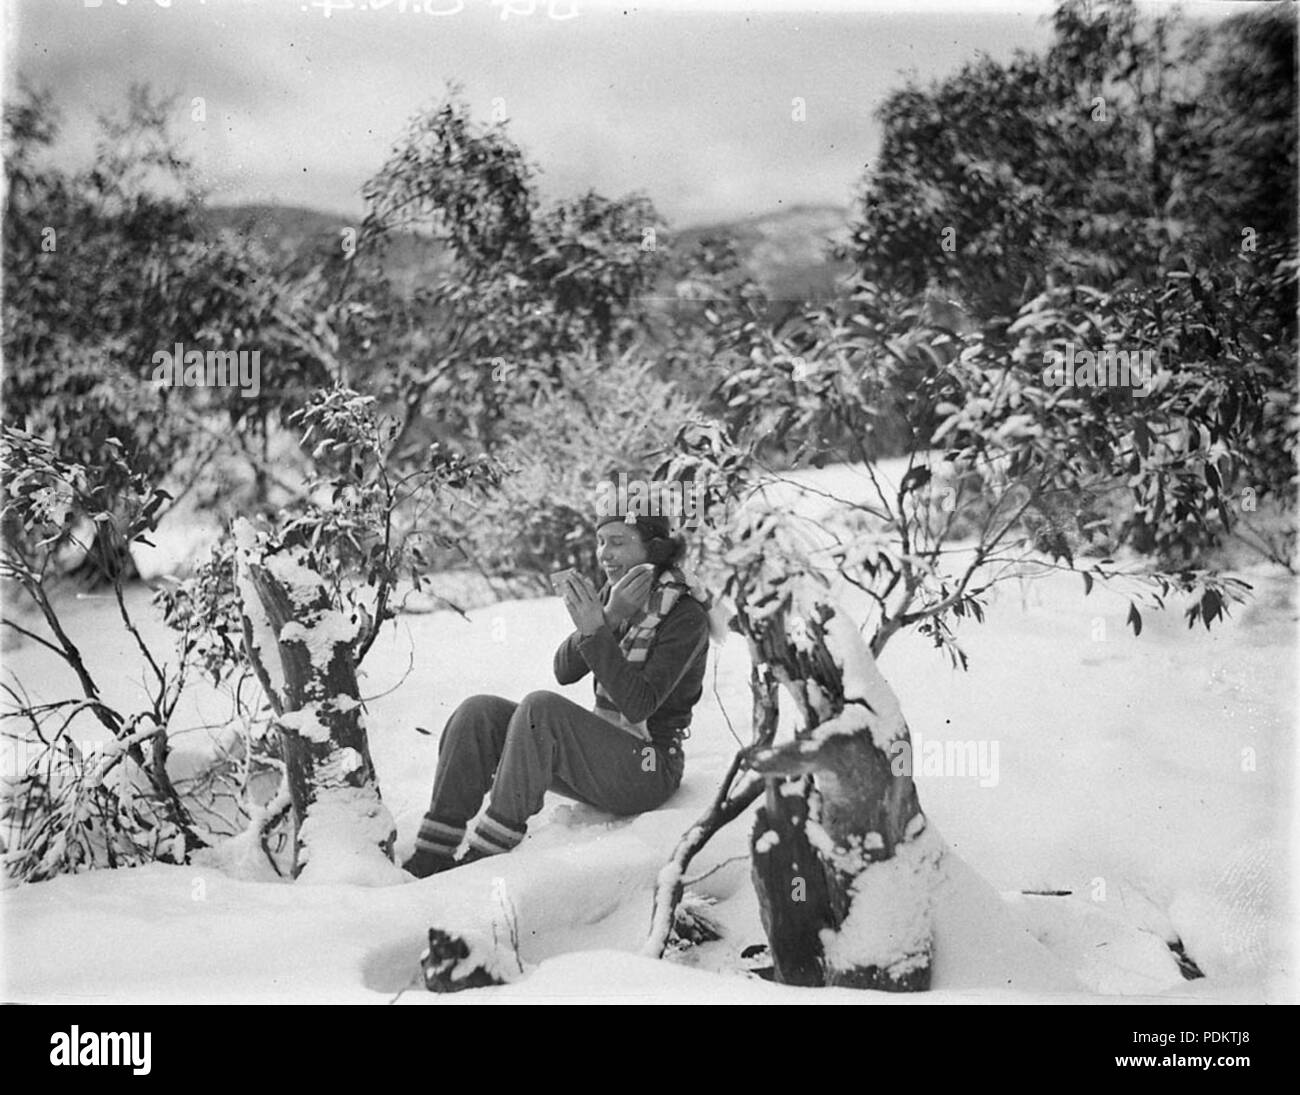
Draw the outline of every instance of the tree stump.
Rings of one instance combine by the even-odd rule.
[[[808,788],[803,780],[779,781],[767,780],[765,804],[758,809],[751,837],[751,876],[759,898],[761,918],[773,962],[774,978],[781,983],[813,987],[825,984],[821,931],[834,927],[828,881],[820,859],[805,830]]]
[[[851,619],[832,605],[811,599],[808,610],[766,614],[744,622],[755,665],[767,665],[800,707],[805,724],[792,743],[751,747],[746,756],[749,767],[767,780],[766,798],[751,837],[753,876],[778,982],[917,992],[929,988],[932,948],[931,895],[941,876],[942,844],[926,823],[909,769],[893,760],[910,737],[898,703]]]
[[[391,863],[395,829],[391,816],[383,805],[371,758],[359,699],[354,644],[366,631],[361,615],[336,607],[323,579],[304,548],[272,544],[242,518],[236,522],[238,581],[246,652],[274,710],[295,828],[293,876],[316,881],[357,881],[374,869],[377,855]]]
[[[490,967],[494,964],[481,954],[477,954],[465,937],[435,928],[428,930],[428,948],[419,956],[425,989],[437,993],[451,993],[471,989],[498,986],[509,983]]]

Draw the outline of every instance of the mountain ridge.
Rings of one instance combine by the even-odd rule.
[[[773,300],[805,299],[816,300],[839,295],[838,281],[851,270],[851,264],[833,259],[826,253],[831,241],[846,242],[849,236],[849,209],[827,204],[804,203],[734,219],[670,228],[663,233],[667,244],[685,254],[705,238],[726,235],[734,241],[741,272],[760,284]],[[255,237],[280,261],[293,264],[343,246],[345,229],[360,229],[360,218],[305,206],[262,202],[212,206],[205,209],[204,220],[209,227]],[[385,261],[394,283],[408,287],[438,268],[450,266],[450,257],[437,240],[406,233],[393,236]]]

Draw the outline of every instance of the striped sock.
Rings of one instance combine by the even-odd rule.
[[[466,832],[464,825],[456,826],[436,819],[426,813],[422,821],[415,843],[416,850],[447,859],[452,859]]]
[[[490,807],[470,831],[469,840],[469,848],[480,855],[494,855],[509,852],[521,842],[526,834],[526,829],[518,827],[494,814]]]

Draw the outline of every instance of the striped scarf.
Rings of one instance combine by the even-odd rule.
[[[692,583],[679,568],[674,567],[662,573],[652,588],[640,613],[630,619],[624,626],[618,641],[625,658],[630,664],[639,665],[645,662],[659,625],[671,610],[683,592],[688,592],[707,607],[711,599],[708,593],[697,581]],[[598,680],[595,689],[595,713],[644,741],[651,741],[645,720],[635,723],[630,722],[617,707]]]

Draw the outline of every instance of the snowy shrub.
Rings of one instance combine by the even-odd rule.
[[[392,456],[400,424],[376,412],[374,399],[339,386],[318,393],[290,420],[302,429],[301,443],[313,466],[303,495],[268,521],[236,521],[234,545],[227,538],[194,575],[160,597],[167,624],[181,630],[197,628],[204,637],[193,649],[193,658],[216,683],[228,683],[251,671],[261,685],[268,707],[249,714],[227,783],[238,780],[242,809],[274,868],[294,873],[308,867],[319,881],[356,856],[331,857],[352,835],[369,833],[357,848],[388,847],[390,820],[378,800],[355,675],[383,625],[395,616],[391,595],[400,580],[422,588],[431,549],[447,546],[456,508],[487,498],[500,473],[489,457],[468,458],[433,444],[419,461],[394,471]],[[295,832],[291,862],[281,865],[267,843],[270,832],[290,818]],[[253,776],[275,772],[284,777],[279,792],[267,797],[265,782],[255,789]]]
[[[505,419],[507,440],[496,450],[509,471],[496,491],[454,525],[466,552],[487,574],[513,580],[530,592],[550,592],[547,576],[557,568],[576,567],[595,579],[595,521],[597,484],[621,472],[648,478],[671,445],[674,434],[696,414],[695,404],[655,373],[654,363],[630,351],[609,361],[590,354],[568,356],[561,362],[559,378],[529,402],[511,407]]]
[[[2,623],[13,632],[52,651],[74,674],[76,695],[40,702],[13,686],[3,685],[11,704],[1,714],[16,763],[3,802],[5,872],[11,879],[38,880],[83,867],[128,866],[159,859],[178,863],[206,841],[167,770],[169,722],[183,688],[198,639],[191,625],[178,629],[175,664],[168,662],[145,641],[124,598],[122,568],[114,567],[102,577],[111,585],[122,625],[139,654],[145,684],[146,706],[130,711],[113,706],[64,623],[54,595],[59,554],[74,548],[105,562],[124,558],[129,544],[146,541],[168,496],[134,474],[118,443],[110,437],[100,464],[92,468],[59,459],[49,441],[6,425],[0,450],[4,481],[0,502],[0,576],[41,619],[19,623],[18,607],[6,598]],[[88,748],[85,728],[95,722],[103,741]],[[90,555],[92,541],[102,549]]]
[[[91,163],[80,165],[63,140],[52,97],[22,89],[4,104],[5,192],[2,347],[5,361],[3,419],[47,438],[61,460],[96,470],[98,509],[116,514],[120,489],[127,505],[135,474],[181,498],[216,468],[252,480],[255,504],[266,504],[268,487],[278,476],[269,445],[283,420],[310,390],[337,375],[336,353],[349,348],[349,327],[361,324],[354,301],[335,302],[336,285],[320,276],[290,277],[256,240],[213,230],[194,167],[174,131],[177,106],[138,86],[130,90],[124,110],[104,112]],[[254,398],[233,386],[167,387],[153,382],[154,355],[179,345],[201,354],[250,348],[275,367]],[[105,566],[132,566],[131,556],[101,561],[95,555],[107,545],[91,540],[88,559],[58,560],[90,582],[102,582]],[[123,459],[121,479],[102,454],[110,441]]]
[[[1251,496],[1295,497],[1295,375],[1284,343],[1246,323],[1220,323],[1223,311],[1245,317],[1268,297],[1273,281],[1250,274],[1172,270],[1158,290],[1051,289],[1026,305],[1016,321],[959,333],[893,311],[886,295],[860,284],[846,316],[833,304],[781,330],[748,331],[720,388],[728,421],[691,423],[679,431],[658,475],[706,485],[706,527],[726,565],[723,587],[751,649],[755,745],[767,743],[775,731],[777,682],[792,690],[804,729],[818,725],[831,656],[788,591],[799,580],[867,599],[864,648],[873,659],[900,630],[916,630],[964,668],[954,626],[964,617],[982,621],[988,596],[997,582],[1061,570],[1080,572],[1086,597],[1098,583],[1131,596],[1127,624],[1141,634],[1141,605],[1163,609],[1173,595],[1186,598],[1186,621],[1212,627],[1250,587],[1195,563],[1237,523],[1233,494],[1253,484]],[[807,785],[782,784],[779,803],[742,755],[724,778],[712,807],[681,840],[660,880],[648,953],[662,953],[685,866],[716,830],[741,814],[765,790],[776,815],[813,814],[827,796]],[[1101,345],[1122,335],[1137,346],[1160,346],[1170,366],[1142,392],[1051,385],[1044,376],[1044,352],[1082,332]],[[821,451],[834,430],[848,430],[864,490],[851,496],[819,491],[826,509],[816,524],[763,497],[775,479],[757,454],[781,447],[798,458]],[[914,441],[903,472],[890,479],[874,458],[871,438],[880,398],[911,359],[929,379],[905,386]],[[776,919],[840,925],[831,896],[818,893],[811,912],[774,898],[765,921],[780,975],[817,980],[819,956],[794,952],[782,975]],[[865,764],[853,779],[833,778],[828,787],[871,786]],[[1125,566],[1101,551],[1119,546],[1131,549]],[[1125,493],[1128,507],[1106,503],[1117,493]],[[1293,285],[1294,265],[1278,275]]]
[[[198,769],[175,781],[178,789],[214,838],[234,836],[273,799],[283,772],[283,760],[276,736],[270,732],[270,709],[258,692],[256,677],[241,657],[242,629],[236,592],[234,544],[227,539],[218,544],[186,580],[162,584],[153,597],[165,625],[178,634],[193,636],[190,659],[193,672],[202,675],[229,703],[229,718],[215,730],[213,753]]]

